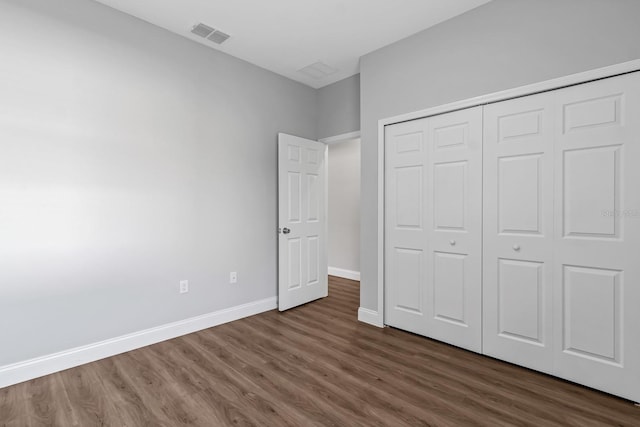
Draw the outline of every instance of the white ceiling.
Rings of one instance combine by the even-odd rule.
[[[489,0],[96,0],[102,3],[190,39],[313,87],[318,88],[358,73],[361,56],[488,2]],[[232,35],[223,45],[216,45],[191,33],[193,25],[201,22]],[[319,80],[298,72],[299,70],[318,61],[323,62],[338,71]]]

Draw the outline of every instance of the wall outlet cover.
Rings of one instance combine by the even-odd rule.
[[[189,284],[188,280],[181,280],[179,290],[181,294],[188,293],[189,291]]]

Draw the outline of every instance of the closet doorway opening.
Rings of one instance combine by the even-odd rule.
[[[353,281],[360,281],[360,195],[361,189],[360,180],[361,148],[360,131],[320,141],[328,144],[328,273],[331,280],[349,285]]]

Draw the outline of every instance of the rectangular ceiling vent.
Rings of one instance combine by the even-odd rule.
[[[217,44],[221,44],[227,40],[230,36],[222,31],[216,30],[210,35],[207,39]]]
[[[203,23],[198,24],[193,26],[191,30],[192,33],[208,40],[217,44],[221,44],[231,37],[227,34],[219,30],[217,30]]]
[[[320,80],[337,72],[338,70],[320,61],[305,67],[299,70],[298,72],[303,74],[316,80]]]
[[[191,32],[201,37],[205,38],[212,34],[215,30],[212,28],[204,24],[200,23],[192,27]]]

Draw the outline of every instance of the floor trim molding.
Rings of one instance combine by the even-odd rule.
[[[358,311],[358,321],[369,324],[380,328],[384,327],[381,317],[377,311],[371,310],[366,308],[360,307]]]
[[[360,272],[334,267],[328,267],[328,274],[330,275],[348,279],[353,280],[360,281]]]
[[[277,297],[273,297],[256,301],[152,328],[110,339],[89,345],[83,346],[9,365],[0,366],[0,388],[9,386],[109,357],[212,327],[247,317],[277,308]]]

